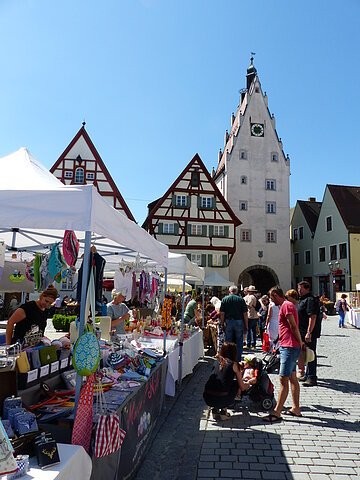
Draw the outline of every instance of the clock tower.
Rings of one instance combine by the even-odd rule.
[[[236,252],[230,266],[230,280],[240,287],[255,285],[263,295],[277,283],[285,290],[291,287],[291,263],[289,229],[290,214],[289,191],[290,159],[284,154],[282,142],[276,131],[275,116],[269,112],[267,95],[263,92],[252,57],[246,76],[246,88],[240,91],[240,99],[236,114],[232,114],[230,129],[225,133],[224,147],[220,150],[214,176],[215,182],[235,213],[243,223],[237,230]]]

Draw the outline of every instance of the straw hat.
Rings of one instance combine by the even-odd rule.
[[[251,286],[247,287],[248,292],[257,292],[257,290],[255,286],[253,285],[249,285]]]
[[[310,363],[315,360],[315,354],[313,350],[308,347],[306,347],[304,362],[306,364]]]

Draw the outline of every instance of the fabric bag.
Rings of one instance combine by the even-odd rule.
[[[41,363],[39,349],[37,348],[35,348],[31,350],[31,358],[32,368],[35,369],[39,368],[43,365]]]
[[[114,412],[110,413],[105,406],[104,399],[104,394],[102,388],[97,388],[97,407],[99,411],[98,421],[96,429],[94,452],[95,457],[100,458],[112,454],[120,449],[126,435],[126,432],[120,428],[120,419],[118,414]]]
[[[80,393],[72,434],[72,438],[71,443],[75,445],[81,445],[89,454],[93,422],[93,403],[94,383],[95,375],[91,374],[87,379],[86,383],[82,387]]]
[[[55,362],[58,360],[57,354],[57,350],[55,346],[47,346],[40,349],[39,352],[40,361],[42,366]]]
[[[262,351],[267,352],[270,350],[270,341],[269,334],[267,332],[263,332],[262,350]]]
[[[13,450],[12,446],[8,437],[1,421],[0,422],[0,475],[8,474],[16,471],[18,467],[13,454]]]
[[[86,330],[76,341],[73,352],[72,363],[74,368],[79,375],[88,376],[95,372],[99,366],[101,355],[99,342],[94,332],[93,326],[86,325]],[[87,306],[90,301],[91,307],[92,324],[94,325],[95,319],[95,299],[94,276],[91,270],[89,284],[87,295]],[[87,307],[85,311],[89,311]]]
[[[48,267],[48,271],[51,277],[52,278],[58,283],[60,283],[61,279],[61,271],[64,265],[58,244],[54,244],[52,248],[49,256]]]
[[[21,397],[10,396],[12,397],[6,397],[3,403],[3,418],[5,419],[9,419],[9,411],[14,408],[21,407],[22,407],[22,401]]]
[[[79,242],[73,230],[65,230],[64,234],[63,243],[63,255],[66,262],[69,266],[74,266],[78,257],[79,247]]]
[[[17,366],[19,373],[26,373],[30,371],[30,364],[28,359],[27,352],[23,351],[22,351],[17,359]]]

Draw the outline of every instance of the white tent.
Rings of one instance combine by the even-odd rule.
[[[220,275],[217,271],[213,271],[205,277],[204,281],[204,285],[207,286],[228,286],[232,285],[232,282],[226,279]]]

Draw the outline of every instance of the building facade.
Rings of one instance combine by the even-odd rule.
[[[171,252],[186,254],[191,261],[205,268],[206,275],[216,272],[228,280],[229,267],[236,251],[236,229],[241,223],[228,204],[214,182],[210,174],[197,153],[162,197],[148,205],[148,215],[143,225],[145,229],[159,241],[168,245]]]
[[[230,130],[225,132],[224,147],[219,153],[218,164],[213,175],[215,182],[236,215],[240,216],[242,224],[237,230],[236,242],[237,246],[236,252],[230,266],[230,280],[241,287],[253,284],[264,294],[275,284],[279,284],[285,289],[291,286],[291,260],[289,230],[290,219],[289,190],[290,160],[284,153],[282,143],[276,131],[275,117],[269,112],[267,95],[263,93],[258,75],[252,59],[246,77],[247,87],[240,92],[240,101],[236,114],[232,114]]]
[[[89,136],[85,128],[85,121],[79,130],[59,158],[50,169],[50,172],[65,184],[75,185],[92,183],[96,186],[98,191],[110,205],[128,217],[130,220],[135,221],[134,217],[121,194],[101,157]]]

